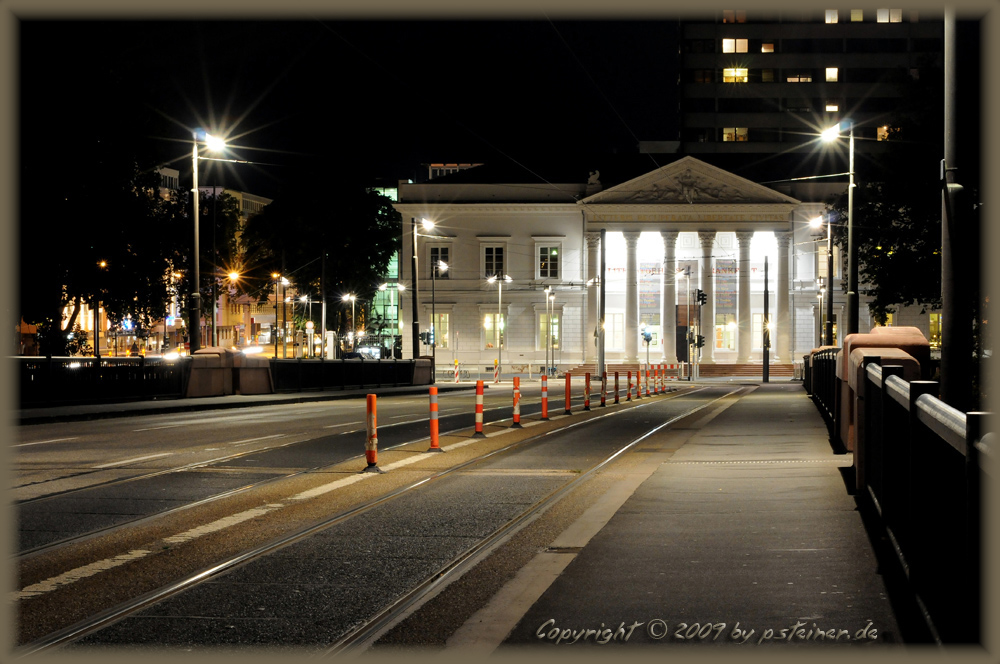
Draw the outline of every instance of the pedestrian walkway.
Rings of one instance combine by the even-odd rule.
[[[837,648],[903,642],[898,598],[892,603],[856,504],[845,483],[840,468],[851,465],[849,457],[833,454],[821,416],[798,383],[759,384],[748,394],[683,426],[697,429],[687,441],[662,461],[579,551],[554,546],[547,554],[575,555],[573,559],[521,619],[499,649],[499,653],[519,645],[560,644],[561,649],[606,641],[633,644],[675,644],[694,648],[728,645],[786,647],[807,644]]]

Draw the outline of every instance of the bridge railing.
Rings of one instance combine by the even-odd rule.
[[[143,400],[155,398],[181,398],[190,372],[190,364],[183,362],[173,362],[157,358],[140,357],[16,357],[19,375],[19,395],[21,407],[29,407]]]
[[[992,466],[989,461],[993,435],[984,433],[986,413],[962,413],[936,398],[938,382],[902,380],[902,366],[880,366],[879,358],[869,358],[865,367],[858,426],[859,496],[871,500],[936,639],[942,643],[979,643],[982,601],[981,576],[982,489]]]
[[[415,372],[417,361],[392,359],[378,360],[367,360],[358,358],[320,361],[305,359],[277,359],[271,361],[272,378],[275,392],[292,392],[318,390],[345,389],[408,385],[414,384]],[[418,383],[429,382],[429,372],[427,379]],[[427,372],[430,365],[425,362]]]

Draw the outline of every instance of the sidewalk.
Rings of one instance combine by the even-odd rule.
[[[889,586],[896,587],[887,564],[880,567],[853,497],[849,494],[839,469],[850,465],[850,458],[833,454],[823,420],[798,383],[759,384],[750,394],[687,425],[697,431],[671,455],[670,433],[650,441],[647,451],[660,457],[650,461],[650,474],[578,552],[556,546],[538,556],[574,556],[571,561],[521,619],[497,652],[509,652],[512,646],[562,643],[560,648],[586,646],[582,637],[572,646],[573,635],[596,629],[588,638],[594,643],[604,633],[611,642],[627,642],[629,646],[683,644],[693,648],[728,646],[742,648],[812,646],[825,649],[901,642],[917,633],[904,592],[890,598],[881,572],[889,574]]]

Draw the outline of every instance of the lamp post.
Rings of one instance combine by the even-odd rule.
[[[411,329],[412,336],[413,356],[415,360],[419,355],[420,340],[419,333],[419,298],[418,245],[418,236],[415,216],[411,220],[411,227],[413,250],[412,262],[413,284],[412,313],[413,319]],[[423,217],[420,222],[425,230],[430,230],[434,228],[434,222]]]
[[[831,288],[830,295],[827,299],[826,319],[824,331],[825,345],[829,346],[833,345],[833,333],[832,310],[833,301],[832,294],[833,277],[832,230],[832,223],[829,219],[826,221],[827,233],[827,281]],[[818,228],[823,225],[823,217],[816,217],[810,220],[810,226],[814,228]]]
[[[274,358],[277,359],[278,327],[278,308],[279,298],[278,287],[281,275],[278,273],[271,273],[275,283],[275,321],[272,334],[274,343]]]
[[[823,318],[823,300],[826,290],[825,286],[821,286],[818,294],[817,295],[820,303],[819,308],[819,313],[820,323],[817,327],[818,341],[816,346],[823,346],[824,335],[822,322]]]
[[[554,340],[552,332],[552,320],[554,316],[555,309],[555,305],[554,301],[555,297],[554,293],[550,290],[547,298],[550,306],[550,312],[548,318],[548,342],[549,346],[550,368],[546,369],[549,375],[554,375],[550,367],[555,364],[554,351]]]
[[[431,385],[436,382],[436,282],[436,276],[439,271],[444,272],[448,270],[448,265],[443,261],[439,260],[437,265],[432,266],[432,313],[431,334],[432,358]]]
[[[350,301],[352,306],[351,325],[351,350],[354,351],[356,346],[355,337],[356,339],[355,320],[355,304],[356,296],[352,294],[346,294],[342,297],[342,301]]]
[[[192,189],[193,201],[194,238],[193,253],[193,283],[190,307],[189,306],[191,323],[190,338],[190,351],[193,355],[200,347],[201,306],[200,301],[200,272],[199,215],[200,209],[198,179],[199,141],[199,132],[196,130],[192,132],[193,138],[192,160],[193,168],[193,185]],[[205,145],[210,149],[215,150],[224,148],[225,144],[222,140],[203,132]]]
[[[854,164],[854,121],[846,121],[849,131],[849,162],[848,219],[847,223],[848,235],[848,278],[847,301],[847,324],[845,336],[851,334],[857,333],[859,324],[858,273],[856,246],[854,242],[853,229]],[[832,141],[840,136],[841,127],[845,123],[841,123],[822,132],[823,141]],[[832,322],[828,319],[827,324],[832,326]]]
[[[686,278],[686,341],[686,347],[687,379],[691,381],[691,341],[690,292],[690,266],[676,271],[676,276],[682,276]]]
[[[502,344],[501,339],[502,311],[502,285],[504,282],[511,283],[513,278],[507,275],[501,275],[497,274],[487,279],[488,284],[497,283],[498,287],[498,314],[495,328],[497,341],[498,355],[498,383],[502,368]]]
[[[549,372],[550,360],[549,356],[551,335],[551,320],[550,305],[551,301],[549,297],[551,290],[551,286],[547,286],[544,290],[545,295],[546,317],[545,361],[545,371],[547,375]]]

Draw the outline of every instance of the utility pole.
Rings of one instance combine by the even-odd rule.
[[[769,350],[770,346],[769,317],[769,295],[768,272],[768,257],[764,256],[764,265],[763,320],[762,330],[763,362],[763,383],[769,383]]]

